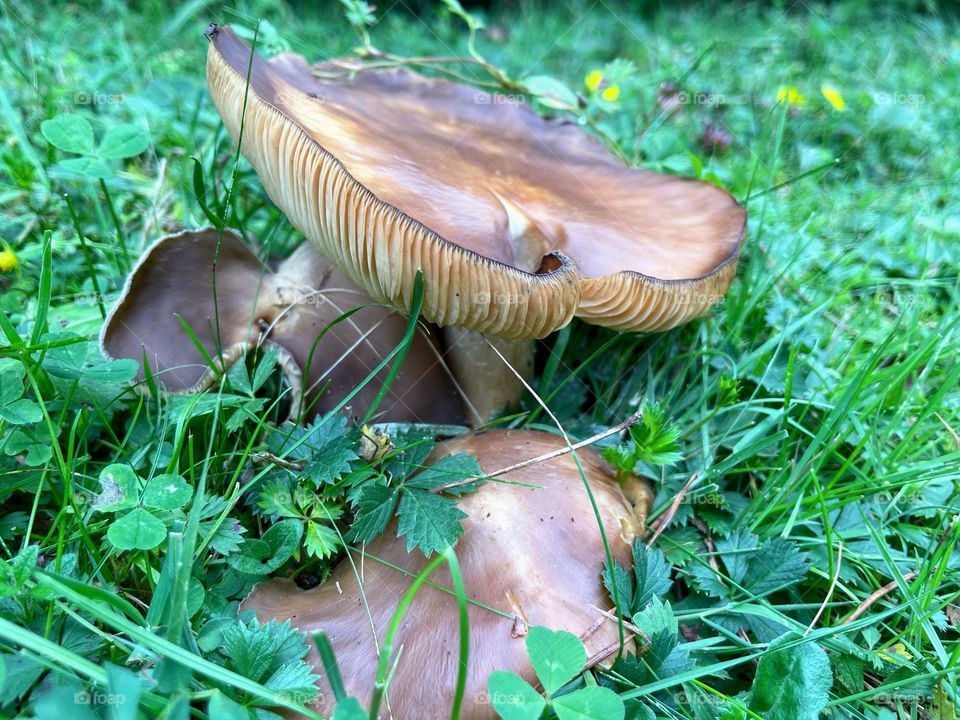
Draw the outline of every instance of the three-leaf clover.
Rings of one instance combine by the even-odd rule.
[[[166,524],[157,516],[156,511],[177,511],[189,502],[194,490],[181,476],[174,474],[164,474],[155,476],[145,483],[141,492],[142,481],[128,464],[112,464],[103,469],[99,477],[101,491],[94,504],[94,508],[100,512],[117,514],[117,519],[109,527],[107,537],[118,550],[150,550],[161,544],[166,536]]]
[[[149,144],[149,135],[145,129],[135,124],[123,123],[115,125],[107,130],[98,145],[96,145],[93,128],[85,118],[76,114],[62,114],[41,123],[41,132],[52,145],[65,152],[80,156],[63,160],[59,164],[60,168],[89,178],[98,179],[110,177],[111,171],[106,161],[129,158],[144,152]]]
[[[40,407],[34,400],[23,397],[24,391],[24,384],[22,379],[25,373],[25,368],[22,363],[11,359],[0,359],[0,419],[12,425],[29,424],[39,422],[43,417]]]
[[[489,678],[490,699],[494,709],[503,720],[538,720],[548,705],[553,709],[559,720],[622,720],[625,713],[624,703],[618,695],[608,688],[592,685],[583,686],[570,692],[560,693],[582,670],[587,659],[587,653],[581,641],[573,634],[563,631],[553,631],[543,627],[531,627],[526,640],[526,649],[533,668],[547,696],[541,696],[532,686],[516,674],[509,671],[495,671]]]

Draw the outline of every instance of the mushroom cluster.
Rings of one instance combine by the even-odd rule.
[[[401,69],[371,70],[346,60],[313,66],[292,53],[263,61],[230,28],[208,28],[207,76],[211,95],[228,131],[260,177],[267,194],[308,241],[275,267],[266,267],[236,232],[208,228],[165,237],[145,253],[103,329],[102,344],[107,355],[137,359],[170,392],[204,388],[253,349],[277,347],[297,418],[335,408],[404,337],[418,272],[423,278],[423,319],[380,417],[394,422],[469,423],[477,427],[518,398],[533,369],[533,344],[574,318],[623,331],[663,331],[703,314],[722,297],[732,280],[745,231],[745,212],[728,193],[712,184],[626,167],[600,143],[571,123],[545,119],[524,104],[499,102],[473,88]],[[521,636],[528,622],[580,634],[597,659],[617,644],[601,579],[604,535],[615,558],[625,561],[632,541],[640,532],[653,495],[636,477],[622,488],[595,451],[579,451],[583,475],[570,454],[521,463],[565,446],[556,436],[531,431],[487,431],[466,435],[439,446],[434,457],[463,450],[475,454],[484,472],[520,465],[457,500],[467,517],[456,550],[470,602],[470,667],[462,717],[489,717],[483,693],[489,672],[507,668],[532,679]],[[378,644],[400,598],[428,560],[407,552],[393,527],[361,549],[350,548],[325,584],[304,592],[283,579],[258,585],[242,605],[263,620],[288,619],[305,632],[324,631],[330,636],[348,694],[369,699],[377,670]],[[448,710],[457,673],[455,604],[448,576],[441,574],[416,597],[396,640],[403,649],[386,698],[394,717],[440,717]],[[353,399],[356,408],[367,407],[379,389],[375,381]],[[333,696],[324,677],[317,709],[330,713]]]

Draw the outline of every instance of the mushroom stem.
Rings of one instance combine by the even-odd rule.
[[[535,345],[533,340],[509,340],[498,338],[488,338],[481,333],[454,327],[444,328],[445,354],[464,397],[465,410],[472,425],[479,426],[490,421],[497,411],[518,406],[524,390],[520,377],[529,380],[533,374]]]

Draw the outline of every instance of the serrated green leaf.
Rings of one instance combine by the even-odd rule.
[[[241,546],[238,552],[228,558],[228,563],[237,570],[244,573],[256,575],[266,575],[276,570],[292,556],[299,546],[303,531],[303,524],[297,519],[286,519],[273,524],[259,540],[247,539]]]
[[[667,676],[663,668],[669,665],[684,667],[688,664],[688,649],[679,643],[679,624],[669,602],[664,602],[655,596],[648,606],[633,616],[633,623],[649,637],[649,647],[643,654],[644,664],[652,670],[657,677]]]
[[[536,720],[542,716],[546,703],[545,699],[532,687],[524,680],[513,672],[505,671],[496,671],[490,675],[488,682],[490,701],[494,709],[503,720]]]
[[[393,516],[397,501],[398,489],[375,482],[370,482],[362,487],[356,507],[355,519],[350,532],[351,539],[360,542],[369,542],[384,532],[389,522]]]
[[[334,482],[341,474],[350,471],[351,463],[358,459],[358,444],[352,434],[346,433],[337,437],[330,439],[312,455],[311,460],[305,469],[304,474],[316,487]]]
[[[551,704],[559,720],[623,720],[625,713],[625,709],[623,701],[617,694],[608,688],[592,685],[559,697],[553,700]]]
[[[181,508],[189,501],[193,493],[193,488],[178,474],[162,474],[154,477],[148,481],[144,491],[142,501],[145,506],[152,508],[164,510],[171,510]]]
[[[426,556],[453,545],[463,532],[461,522],[466,516],[452,501],[440,495],[423,490],[407,489],[402,494],[397,512],[398,520],[398,536],[405,536],[408,553],[418,547]]]
[[[809,565],[807,555],[799,550],[794,543],[780,536],[767,541],[750,559],[747,570],[744,575],[742,586],[751,593],[758,595],[796,583],[805,578]]]
[[[628,616],[634,612],[633,608],[634,586],[632,578],[628,570],[618,562],[614,561],[612,572],[608,566],[603,573],[603,582],[611,599],[616,599],[622,612]],[[613,592],[616,586],[616,593]]]
[[[255,392],[261,388],[268,379],[276,366],[280,350],[279,346],[274,345],[267,348],[258,359],[256,365],[250,387],[251,392]]]
[[[162,543],[166,536],[166,528],[162,522],[146,510],[139,508],[135,508],[128,513],[122,516],[110,525],[107,535],[112,544],[119,550],[131,550],[135,549],[146,550],[153,549]]]
[[[665,413],[660,405],[653,403],[649,403],[644,406],[641,422],[630,427],[629,432],[636,447],[635,454],[639,460],[657,465],[672,465],[681,459],[678,442],[680,430],[667,421]]]
[[[323,559],[331,556],[340,548],[340,540],[339,536],[335,530],[329,526],[315,521],[308,521],[306,535],[304,541],[304,545],[308,553],[313,556]]]
[[[828,702],[832,679],[829,661],[825,652],[811,641],[792,645],[800,637],[795,633],[787,633],[772,642],[760,658],[750,696],[749,708],[769,720],[816,720]]]
[[[422,489],[426,490],[470,478],[482,476],[482,470],[476,458],[463,452],[445,456],[405,481],[404,485],[408,488]],[[476,483],[469,483],[451,489],[448,494],[458,495],[476,490]]]
[[[113,126],[107,130],[96,153],[103,159],[122,159],[139,155],[149,146],[149,135],[145,129],[137,125],[126,123]]]
[[[636,542],[633,547],[634,571],[636,586],[631,609],[634,613],[641,610],[655,598],[662,598],[669,590],[672,585],[670,577],[670,566],[659,549],[651,549],[641,542]]]
[[[42,122],[41,131],[45,138],[58,149],[75,154],[89,154],[93,152],[94,146],[94,136],[93,129],[89,122],[80,115],[72,114],[63,114]]]
[[[530,628],[526,641],[526,649],[532,665],[547,694],[554,693],[575,676],[580,673],[587,659],[586,651],[581,641],[574,634],[564,631],[555,631],[539,626]]]
[[[729,536],[716,542],[716,547],[719,554],[727,571],[727,575],[737,584],[742,583],[759,542],[758,537],[745,528],[740,528]]]

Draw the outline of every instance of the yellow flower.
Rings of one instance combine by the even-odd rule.
[[[6,249],[0,250],[0,271],[5,272],[10,272],[16,269],[19,265],[19,259],[12,249]]]
[[[603,73],[599,70],[592,70],[585,78],[585,85],[590,92],[595,92],[600,86],[603,81]]]
[[[896,643],[889,647],[887,651],[879,651],[878,656],[884,660],[891,663],[898,664],[902,663],[903,659],[912,660],[913,658],[912,654],[908,651],[903,643]]]
[[[827,101],[836,111],[841,112],[845,111],[846,107],[845,101],[841,93],[835,88],[824,83],[821,87],[821,93]]]
[[[602,90],[601,97],[606,101],[611,102],[615,102],[619,97],[620,93],[620,89],[618,85],[612,85]]]
[[[806,104],[806,99],[794,85],[782,86],[778,89],[777,96],[777,103],[786,103],[791,106],[799,107]]]

